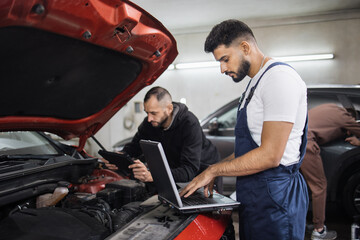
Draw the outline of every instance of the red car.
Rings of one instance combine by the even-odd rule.
[[[119,174],[110,170],[98,159],[87,155],[83,149],[87,139],[92,136],[130,99],[144,87],[153,83],[167,68],[177,55],[176,41],[162,24],[142,9],[129,1],[119,0],[3,0],[0,4],[0,54],[2,58],[0,70],[2,84],[0,121],[0,239],[128,239],[133,238],[150,239],[218,239],[225,235],[233,237],[233,229],[227,229],[231,212],[182,215],[148,195],[144,184],[130,179],[127,174]],[[80,142],[74,147],[52,140],[46,132],[53,133],[67,140],[78,137]]]

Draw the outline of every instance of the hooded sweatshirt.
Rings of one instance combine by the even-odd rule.
[[[131,142],[125,145],[123,151],[134,157],[139,157],[142,153],[139,142],[141,139],[161,142],[165,152],[175,182],[186,182],[190,181],[199,173],[205,169],[210,165],[220,161],[220,156],[216,148],[205,136],[202,131],[199,121],[193,113],[189,111],[185,104],[173,102],[174,107],[171,125],[166,129],[154,127],[148,121],[146,117],[138,128],[138,131],[133,138]]]

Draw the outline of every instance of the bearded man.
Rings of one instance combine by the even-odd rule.
[[[196,177],[179,195],[187,197],[197,189],[204,186],[204,193],[207,197],[209,189],[211,193],[213,178],[221,176],[237,176],[236,190],[237,200],[242,204],[239,210],[239,234],[241,240],[304,239],[306,216],[308,205],[308,196],[306,183],[299,171],[305,152],[307,128],[307,99],[306,84],[292,67],[266,56],[259,48],[254,35],[249,26],[238,20],[229,19],[215,26],[211,31],[205,41],[205,51],[213,54],[214,58],[220,63],[220,71],[229,76],[237,83],[248,75],[251,79],[241,98],[239,104],[235,129],[235,153],[220,162],[212,165]]]
[[[199,173],[210,165],[219,161],[220,156],[216,148],[205,136],[202,131],[199,121],[193,113],[182,103],[173,102],[170,93],[165,89],[161,87],[154,87],[148,91],[144,98],[144,109],[147,116],[138,128],[137,132],[130,143],[126,144],[123,151],[133,157],[138,157],[143,153],[138,142],[142,139],[161,142],[168,160],[175,182],[186,182],[190,181]],[[153,182],[152,175],[143,162],[135,159],[135,163],[129,166],[133,171],[135,178],[145,182]]]

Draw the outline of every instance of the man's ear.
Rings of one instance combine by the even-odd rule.
[[[240,47],[241,49],[244,53],[244,55],[249,55],[251,51],[251,49],[250,45],[247,41],[243,41],[240,43]]]
[[[171,103],[167,106],[168,114],[171,114],[173,111],[173,104]]]

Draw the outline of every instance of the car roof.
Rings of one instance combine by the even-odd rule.
[[[308,107],[309,109],[315,106],[325,103],[335,103],[341,106],[345,107],[354,108],[359,111],[360,109],[360,85],[331,84],[318,84],[314,85],[307,85],[308,101]],[[238,105],[239,97],[238,97],[219,108],[201,120],[201,124],[203,127],[207,125],[209,121],[220,113],[231,109]]]

